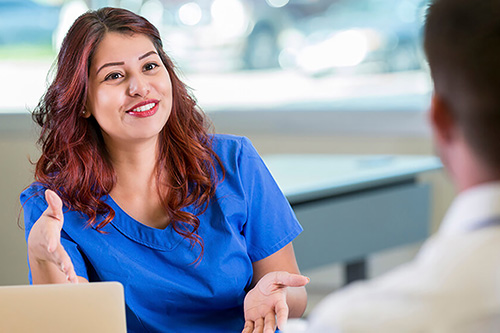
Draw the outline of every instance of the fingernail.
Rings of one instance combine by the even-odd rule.
[[[65,270],[65,267],[63,262],[61,265],[61,269],[64,273]]]

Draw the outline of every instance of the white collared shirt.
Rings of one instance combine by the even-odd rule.
[[[373,280],[355,283],[339,291],[328,296],[312,310],[307,322],[292,322],[284,329],[285,333],[308,332],[376,332],[391,333],[414,332],[448,332],[452,333],[473,332],[500,332],[500,182],[477,186],[461,193],[453,202],[438,232],[425,243],[414,260],[385,275]],[[498,224],[482,226],[484,222],[497,220]]]
[[[496,217],[500,217],[500,182],[494,182],[474,187],[461,193],[453,202],[448,211],[441,225],[439,232],[447,234],[460,233],[473,229],[482,222]]]

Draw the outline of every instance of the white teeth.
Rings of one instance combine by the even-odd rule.
[[[151,103],[144,105],[140,107],[136,108],[130,111],[135,112],[142,112],[147,111],[153,108],[156,104],[157,103]]]

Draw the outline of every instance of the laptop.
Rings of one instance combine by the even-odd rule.
[[[126,333],[125,307],[123,286],[117,282],[97,282],[95,283],[36,285],[4,286],[0,287],[0,332],[6,332],[13,333],[17,332],[28,333],[32,332],[43,333],[73,332],[78,333]]]

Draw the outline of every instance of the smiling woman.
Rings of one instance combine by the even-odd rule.
[[[153,45],[150,39],[144,35],[131,35],[114,32],[110,32],[105,35],[94,55],[89,74],[89,87],[85,117],[94,116],[100,127],[107,145],[129,145],[133,141],[149,139],[156,140],[159,134],[167,122],[172,108],[172,87],[169,75]]]
[[[32,116],[41,129],[40,143],[42,154],[36,165],[35,177],[37,181],[22,193],[31,281],[35,283],[118,281],[125,286],[128,332],[272,332],[288,318],[302,316],[306,303],[305,285],[309,279],[299,274],[291,242],[302,230],[287,201],[254,148],[246,138],[208,133],[208,120],[175,72],[173,63],[164,51],[158,30],[144,18],[124,9],[104,8],[84,14],[77,19],[67,34],[58,57],[56,76]]]

